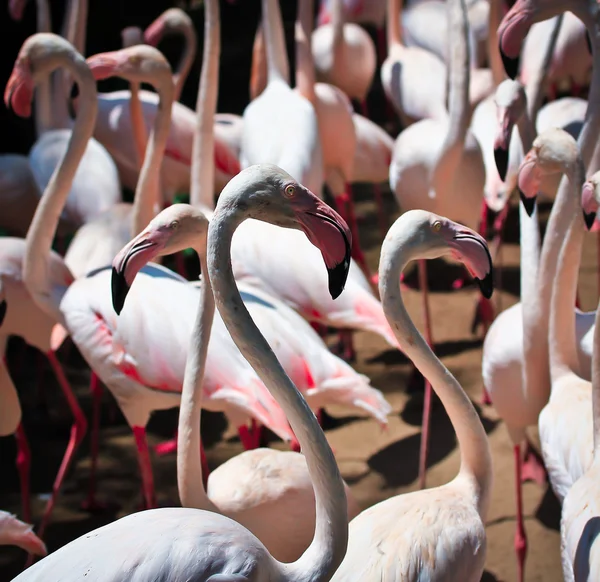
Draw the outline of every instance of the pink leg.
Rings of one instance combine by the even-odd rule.
[[[154,451],[158,456],[163,456],[177,452],[177,438],[178,432],[176,431],[173,438],[158,444],[154,447]]]
[[[15,434],[17,446],[17,451],[16,464],[19,475],[21,492],[23,520],[27,523],[32,523],[30,489],[30,478],[31,456],[30,450],[22,422],[20,423]]]
[[[348,362],[353,362],[356,358],[356,354],[353,343],[353,330],[346,329],[342,329],[338,331],[339,337],[339,342],[338,346],[339,356],[343,359]]]
[[[147,444],[146,431],[145,427],[135,426],[132,429],[136,444],[138,453],[138,459],[142,481],[143,496],[146,509],[151,509],[156,508],[157,504],[156,502],[152,468],[149,449]]]
[[[263,425],[258,422],[255,418],[251,418],[251,424],[250,433],[255,445],[254,448],[259,448],[261,445],[261,441],[263,433]]]
[[[88,496],[81,506],[86,511],[97,511],[107,509],[106,505],[99,502],[96,498],[96,485],[97,463],[99,452],[99,434],[102,391],[98,376],[92,370],[90,378],[90,391],[92,395],[92,423],[90,449],[90,470]]]
[[[70,438],[58,472],[54,482],[51,496],[46,506],[38,531],[38,536],[42,538],[61,488],[63,482],[67,472],[70,467],[75,455],[76,451],[83,439],[87,430],[87,421],[83,413],[61,366],[54,352],[48,351],[47,356],[61,389],[67,401],[70,410],[74,418],[74,422],[72,426]]]
[[[523,521],[522,489],[521,460],[521,450],[520,445],[514,445],[514,451],[516,474],[516,506],[517,527],[515,535],[515,550],[517,555],[518,569],[518,581],[523,582],[524,578],[524,567],[527,550],[527,539]]]
[[[383,204],[383,200],[381,192],[380,184],[373,184],[374,195],[378,211],[378,220],[380,232],[382,239],[386,236],[388,228],[388,222],[384,212]]]
[[[257,447],[256,438],[247,425],[242,425],[238,427],[238,434],[241,442],[245,450],[253,450]]]
[[[426,475],[430,421],[432,389],[429,382],[425,377],[425,389],[422,424],[422,435],[420,447],[419,470],[419,488],[424,489],[426,485]],[[419,276],[419,280],[423,301],[423,311],[425,327],[425,338],[429,346],[433,349],[433,344],[430,312],[428,298],[428,284],[425,260],[418,260]]]
[[[528,440],[525,449],[525,453],[521,463],[521,473],[522,481],[533,481],[541,486],[545,486],[547,482],[547,473],[544,465],[543,460]]]
[[[202,478],[205,489],[206,489],[207,485],[208,478],[210,474],[210,470],[207,461],[204,448],[202,442],[200,444],[200,452],[202,471]]]

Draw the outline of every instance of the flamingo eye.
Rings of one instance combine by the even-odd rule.
[[[179,226],[179,222],[180,221],[174,220],[170,223],[169,227],[173,230],[177,229]]]
[[[434,232],[438,232],[441,230],[442,226],[442,225],[441,221],[435,221],[432,225],[432,229]]]
[[[284,191],[286,196],[289,198],[293,197],[295,193],[295,186],[291,185],[286,186]]]

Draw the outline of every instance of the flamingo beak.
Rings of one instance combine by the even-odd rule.
[[[589,181],[586,181],[582,188],[581,204],[582,206],[584,222],[588,231],[591,230],[596,219],[596,215],[598,208],[598,204],[595,199],[594,194],[595,188],[593,183]]]
[[[137,274],[144,266],[158,255],[163,246],[162,238],[160,231],[144,231],[128,243],[116,256],[112,264],[111,289],[113,307],[118,316],[121,312],[127,296]]]
[[[2,300],[1,302],[0,300],[0,327],[3,323],[6,315],[7,309],[7,304],[6,300]]]
[[[506,72],[509,77],[514,80],[518,74],[520,61],[520,51],[523,40],[527,34],[532,24],[530,11],[524,10],[520,2],[516,2],[514,5],[504,17],[498,29],[499,52]]]
[[[531,217],[534,211],[537,194],[540,184],[540,174],[537,165],[537,150],[533,148],[527,153],[520,166],[518,172],[517,188],[518,188],[521,201],[529,217]]]
[[[480,235],[469,229],[462,227],[456,231],[451,243],[451,247],[455,255],[467,268],[476,281],[483,296],[488,299],[491,298],[494,289],[493,284],[493,265],[491,256],[486,242]]]
[[[513,126],[505,109],[498,109],[499,116],[502,121],[498,132],[494,141],[494,157],[499,176],[503,183],[505,182],[509,158],[509,147]]]
[[[329,290],[331,297],[336,300],[344,289],[348,275],[350,264],[352,235],[347,224],[340,215],[311,192],[307,190],[308,198],[303,198],[298,214],[300,226],[312,244],[320,250],[328,272]]]
[[[526,196],[520,188],[518,188],[521,201],[529,217],[532,217],[535,207],[536,200],[536,196],[530,198]]]
[[[30,76],[25,66],[22,62],[17,61],[5,88],[4,101],[7,108],[12,107],[15,113],[21,117],[28,118],[31,114],[31,104],[33,97],[33,84]]]

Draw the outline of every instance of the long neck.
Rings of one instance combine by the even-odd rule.
[[[488,24],[488,33],[487,46],[489,63],[492,74],[493,81],[496,88],[506,77],[506,76],[499,49],[497,31],[502,19],[503,7],[503,2],[500,0],[490,0]]]
[[[592,363],[592,397],[594,433],[593,437],[594,441],[594,461],[600,460],[600,302],[596,311],[594,333]]]
[[[183,507],[211,510],[219,512],[209,499],[205,491],[199,452],[201,443],[201,405],[204,375],[209,341],[214,315],[215,305],[206,262],[206,244],[202,243],[197,249],[202,273],[203,273],[199,304],[186,362],[179,416],[177,443],[177,478],[180,500]]]
[[[434,354],[413,323],[405,308],[399,286],[400,275],[407,263],[418,258],[410,251],[410,233],[390,230],[382,249],[380,261],[380,288],[384,312],[393,329],[397,339],[406,354],[416,367],[431,384],[442,403],[455,430],[461,453],[461,473],[472,480],[480,514],[485,519],[491,491],[492,472],[491,453],[486,435],[475,409],[455,378]]]
[[[447,0],[448,15],[450,57],[449,104],[449,118],[448,129],[442,149],[432,175],[432,188],[438,192],[446,190],[452,183],[461,161],[464,150],[464,144],[470,120],[469,93],[470,72],[468,46],[468,24],[465,0]]]
[[[132,216],[133,237],[139,234],[155,216],[158,211],[161,197],[160,190],[160,169],[171,125],[171,112],[173,101],[173,90],[172,77],[170,76],[156,83],[156,87],[159,97],[159,101],[152,131],[149,139],[142,166],[136,187]]]
[[[334,47],[340,44],[343,40],[344,15],[343,12],[343,0],[331,0],[331,24],[333,31],[333,45]]]
[[[386,29],[388,48],[388,53],[392,46],[402,46],[401,27],[402,0],[387,0],[387,8]]]
[[[186,22],[181,31],[184,37],[185,43],[183,53],[173,75],[173,79],[175,86],[175,101],[179,100],[185,83],[195,59],[197,48],[197,39],[195,30],[191,21],[189,26]]]
[[[561,237],[561,248],[554,279],[551,302],[549,340],[550,371],[552,382],[564,375],[576,371],[578,366],[575,330],[575,314],[574,307],[576,300],[578,276],[584,235],[584,229],[580,201],[580,194],[584,179],[586,173],[580,160],[566,175],[569,183],[569,193],[571,200],[568,213],[564,216],[568,229],[565,236]]]
[[[49,270],[51,245],[78,166],[94,129],[97,112],[97,102],[96,83],[84,59],[74,51],[70,55],[65,54],[55,57],[56,68],[60,66],[68,67],[79,87],[80,92],[78,113],[65,155],[53,173],[38,205],[26,237],[26,248],[23,267],[23,277],[29,291],[40,306],[58,322],[67,327],[59,307],[60,298],[53,294]]]
[[[46,131],[52,128],[52,119],[53,115],[52,110],[51,81],[50,75],[48,75],[37,84],[35,100],[34,99],[36,133],[38,137]],[[37,12],[37,32],[51,32],[51,15],[49,6],[47,0],[37,0],[36,6]]]
[[[242,301],[233,276],[230,256],[231,240],[236,228],[244,218],[235,210],[224,204],[214,215],[209,226],[208,245],[208,269],[213,287],[216,304],[225,324],[237,346],[285,412],[302,448],[315,492],[316,508],[315,535],[309,547],[297,561],[291,564],[282,564],[282,579],[303,582],[329,580],[341,562],[346,552],[348,535],[346,497],[343,483],[334,456],[314,415],[297,389],[285,372],[267,342],[254,323]]]
[[[192,158],[190,202],[195,206],[202,205],[212,210],[214,205],[214,119],[217,104],[220,50],[220,24],[218,0],[206,0],[205,24],[202,68],[196,106],[196,124],[194,135]]]
[[[543,58],[538,69],[533,72],[527,84],[526,89],[529,116],[531,120],[536,120],[538,112],[541,106],[545,92],[547,74],[549,70],[560,30],[563,21],[564,15],[561,14],[555,18],[554,25],[550,36],[548,37]]]
[[[289,86],[289,69],[285,39],[280,8],[278,0],[262,0],[262,9],[263,13],[262,18],[263,32],[266,45],[268,74],[268,83],[277,79],[286,82]]]
[[[258,24],[253,46],[249,88],[251,101],[260,95],[266,86],[267,82],[267,58],[264,37],[262,30],[262,23]]]
[[[296,57],[296,87],[299,92],[315,106],[316,98],[314,86],[315,82],[315,76],[314,65],[311,48],[312,21],[313,19],[313,0],[299,0],[298,5],[298,18],[295,29]]]

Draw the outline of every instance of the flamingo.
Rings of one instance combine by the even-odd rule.
[[[527,198],[535,200],[535,187],[540,175],[557,171],[564,172],[569,181],[569,189],[561,189],[554,206],[561,204],[563,212],[559,227],[551,231],[559,236],[558,243],[562,248],[556,268],[550,313],[549,342],[550,378],[551,384],[550,399],[540,412],[538,424],[544,460],[552,486],[558,498],[562,501],[574,482],[590,467],[592,460],[591,433],[591,384],[578,373],[579,363],[577,356],[573,306],[577,285],[577,277],[584,231],[581,215],[580,193],[585,179],[584,167],[575,140],[564,131],[556,129],[547,131],[536,139],[533,147],[522,162],[519,174],[519,188]],[[577,413],[578,422],[573,427],[566,421]],[[572,294],[573,298],[570,307],[563,304]]]
[[[12,514],[0,510],[0,545],[12,545],[17,546],[25,550],[29,553],[39,556],[47,556],[47,551],[46,547],[43,541],[32,531],[32,526],[18,519]]]
[[[432,118],[442,120],[446,117],[447,69],[446,65],[432,53],[418,46],[408,46],[403,42],[400,23],[397,16],[401,10],[401,0],[388,0],[387,36],[388,48],[388,57],[382,65],[380,73],[384,91],[388,100],[393,106],[400,119],[402,126],[406,127],[420,120]],[[466,82],[469,110],[473,108],[493,90],[491,75],[488,69],[474,69]],[[451,71],[454,65],[453,55],[448,65]],[[449,35],[453,36],[452,26]],[[468,66],[468,53],[465,57]],[[422,71],[428,71],[425,76]]]
[[[55,353],[60,345],[57,336],[62,336],[61,326],[55,326],[57,320],[38,306],[27,289],[23,279],[23,264],[26,251],[26,240],[12,237],[1,237],[0,242],[0,320],[0,390],[2,394],[2,435],[15,434],[17,446],[16,464],[19,475],[24,519],[29,522],[31,518],[29,479],[31,463],[31,455],[26,435],[21,422],[21,408],[16,390],[3,361],[8,338],[12,335],[20,336],[30,345],[38,349],[46,355],[74,420],[71,430],[71,435],[53,485],[51,497],[45,508],[40,530],[41,537],[50,518],[65,476],[72,462],[73,457],[87,430],[87,421]],[[62,258],[52,251],[49,256],[50,274],[55,285],[69,285],[73,279]]]
[[[561,518],[561,554],[564,580],[570,582],[577,580],[592,580],[594,573],[599,571],[600,567],[598,548],[598,518],[600,514],[597,489],[598,475],[598,437],[600,409],[598,400],[600,381],[600,336],[599,325],[595,325],[591,396],[592,408],[593,451],[591,464],[580,478],[574,482],[564,499]],[[596,172],[582,187],[582,205],[587,225],[595,218],[599,206],[600,196],[599,188],[600,180],[600,173]],[[565,245],[561,252],[561,261],[565,261]],[[600,309],[596,309],[596,315],[600,313]]]
[[[93,130],[97,105],[94,79],[90,67],[103,76],[119,65],[127,69],[130,63],[118,53],[99,55],[91,59],[89,67],[70,45],[55,35],[42,35],[31,36],[23,45],[7,88],[5,97],[18,114],[28,114],[33,87],[38,77],[62,65],[71,69],[81,89],[80,101],[82,106],[77,118],[75,147],[70,149],[58,172],[57,177],[46,190],[28,237],[23,276],[26,285],[36,302],[65,327],[92,369],[114,394],[134,433],[143,480],[144,499],[149,506],[155,504],[150,460],[145,437],[145,427],[152,411],[177,406],[180,400],[181,378],[177,379],[177,369],[169,368],[162,359],[152,356],[152,351],[143,345],[136,360],[128,352],[128,347],[136,338],[140,341],[157,336],[150,331],[146,335],[138,330],[151,320],[143,310],[150,304],[145,300],[140,300],[137,309],[131,312],[132,323],[119,328],[116,324],[116,315],[102,291],[109,285],[110,267],[99,269],[69,285],[53,286],[46,278],[49,244],[53,230],[81,151],[81,145]],[[250,378],[249,386],[254,389],[241,397],[234,388],[245,383],[237,382],[229,394],[215,394],[216,409],[229,411],[237,419],[255,414],[258,420],[285,438],[290,438],[289,427],[262,384]],[[161,296],[172,291],[184,279],[154,264],[146,273],[155,279],[151,291]],[[168,344],[163,353],[178,347],[162,328],[158,334]],[[30,61],[36,62],[35,77],[31,73]],[[184,292],[196,293],[193,288],[184,286]],[[136,366],[138,362],[147,375],[142,375]],[[150,288],[146,285],[141,287],[140,294]],[[185,354],[179,349],[180,363]],[[133,47],[130,51],[150,47]]]
[[[235,342],[283,407],[302,446],[315,494],[316,516],[314,537],[308,548],[296,562],[284,564],[275,560],[261,542],[242,526],[229,518],[210,511],[184,508],[164,508],[135,513],[80,537],[23,572],[16,580],[80,580],[84,575],[91,580],[153,580],[165,577],[174,582],[193,579],[199,582],[242,582],[251,580],[324,582],[330,579],[344,557],[347,541],[347,504],[343,482],[329,446],[314,416],[282,368],[245,309],[234,280],[229,257],[232,236],[237,226],[248,216],[292,228],[303,229],[312,242],[319,245],[329,274],[331,294],[336,298],[341,292],[348,273],[350,250],[350,232],[341,218],[284,171],[271,165],[248,167],[231,180],[222,192],[208,230],[208,273],[213,289],[216,305]]]
[[[451,17],[450,28],[452,32],[453,60],[450,72],[449,111],[442,120],[426,119],[412,125],[402,132],[396,140],[389,174],[391,187],[403,211],[414,209],[438,210],[443,215],[449,215],[458,221],[474,229],[478,225],[485,177],[485,171],[481,151],[476,141],[468,131],[470,114],[468,108],[468,89],[469,71],[467,49],[467,24],[464,1],[452,0],[448,5]],[[424,403],[422,449],[420,459],[420,485],[424,487],[426,466],[430,403],[430,387],[426,382],[426,394]],[[429,312],[425,262],[419,263],[427,339],[433,345]],[[482,296],[477,307],[476,318],[481,314],[485,328],[493,317],[489,302]]]
[[[484,239],[473,231],[438,215],[420,210],[413,210],[405,213],[392,225],[383,243],[379,269],[379,285],[385,313],[407,355],[435,389],[446,409],[456,433],[461,452],[461,463],[458,475],[450,482],[440,487],[394,497],[377,504],[359,514],[350,524],[348,552],[332,581],[386,580],[391,582],[459,580],[467,582],[479,581],[483,572],[486,548],[485,524],[492,488],[492,466],[491,453],[486,434],[473,406],[455,378],[436,357],[411,320],[402,301],[399,285],[400,273],[409,261],[450,255],[464,263],[477,279],[484,294],[490,298],[492,291],[492,266],[490,254]]]
[[[217,338],[211,331],[214,304],[209,280],[205,275],[202,279],[201,302],[190,341],[191,345],[183,386],[178,435],[178,480],[182,505],[221,513],[244,525],[258,537],[276,559],[283,561],[296,561],[308,546],[314,533],[314,494],[304,457],[297,452],[284,452],[263,448],[243,452],[211,472],[205,492],[203,468],[199,460],[201,407],[203,396],[203,377],[206,366],[207,349],[203,345],[210,335],[210,345],[226,331],[220,317],[216,317]],[[112,288],[114,304],[118,312],[140,266],[157,256],[174,253],[184,248],[194,248],[198,253],[202,270],[206,274],[206,240],[208,220],[199,210],[185,204],[176,204],[163,211],[115,257]],[[294,324],[300,323],[300,328],[277,329],[277,335],[265,336],[277,356],[288,356],[281,363],[292,379],[301,379],[300,391],[314,362],[300,356],[300,366],[289,366],[289,345],[295,329],[301,341],[312,341],[301,324],[317,335],[297,313]],[[285,307],[266,295],[257,294],[246,286],[240,286],[243,301],[261,331],[270,329],[264,317],[274,313],[274,319],[287,321],[289,316]],[[349,519],[358,514],[359,508],[346,485]],[[322,345],[322,352],[336,358]],[[350,379],[348,372],[341,380]],[[208,12],[213,8],[207,3]]]
[[[376,50],[373,41],[366,31],[357,24],[344,22],[342,0],[332,0],[331,23],[318,26],[312,34],[311,47],[317,80],[339,87],[350,99],[356,100],[362,104],[363,114],[367,117],[366,99],[374,78],[377,62]]]
[[[558,89],[567,89],[567,93],[572,86],[572,92],[577,94],[589,84],[592,65],[592,57],[591,52],[588,48],[587,32],[584,23],[570,11],[564,12],[562,25],[551,60],[548,66],[547,75],[551,93],[557,94]],[[522,51],[519,78],[526,85],[539,66],[540,62],[539,48],[550,35],[557,17],[542,22],[538,22],[532,26],[525,40]]]

